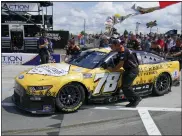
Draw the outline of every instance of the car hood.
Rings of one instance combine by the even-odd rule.
[[[37,66],[33,68],[29,71],[28,70],[27,74],[32,74],[43,75],[57,77],[64,76],[70,74],[82,73],[82,72],[84,73],[90,71],[90,69],[88,69],[80,67],[73,65],[71,65],[67,63],[61,62],[63,63],[53,63],[41,65]]]
[[[47,84],[48,81],[53,82],[51,83],[55,82],[55,83],[59,81],[60,83],[60,79],[63,79],[71,77],[73,79],[81,80],[82,78],[82,73],[86,73],[92,71],[92,70],[80,67],[73,65],[71,65],[63,62],[61,63],[53,63],[41,65],[37,66],[22,73],[16,77],[16,79],[19,83],[24,84],[34,85],[37,84]]]

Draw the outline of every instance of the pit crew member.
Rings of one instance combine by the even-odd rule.
[[[44,30],[42,30],[42,35],[39,39],[38,42],[39,56],[40,54],[41,64],[43,64],[48,63],[50,54],[48,49],[48,45],[49,43],[47,38],[46,37],[46,31]]]
[[[108,70],[113,71],[119,70],[122,66],[124,68],[124,72],[122,78],[122,90],[125,96],[128,100],[130,103],[125,106],[127,107],[136,107],[142,99],[138,94],[134,92],[132,87],[131,86],[134,80],[137,76],[139,72],[138,63],[136,59],[135,55],[132,54],[132,51],[127,48],[123,46],[124,42],[124,41],[119,42],[121,41],[118,39],[113,39],[111,47],[112,51],[118,52],[119,64],[114,68],[110,68],[109,66]]]
[[[79,47],[79,45],[78,47],[75,43],[75,40],[74,39],[70,39],[68,43],[68,48],[66,50],[66,55],[65,60],[66,62],[69,56],[71,57],[69,58],[72,58],[80,53],[81,51]]]

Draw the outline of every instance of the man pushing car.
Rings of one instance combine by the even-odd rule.
[[[116,67],[112,68],[109,67],[108,70],[113,71],[119,70],[122,66],[124,69],[124,70],[122,78],[122,88],[121,88],[125,96],[128,100],[130,103],[125,106],[128,107],[136,107],[142,99],[137,93],[133,91],[132,84],[135,79],[137,76],[139,72],[139,65],[135,56],[132,52],[132,51],[127,48],[123,46],[124,42],[125,41],[121,41],[118,39],[114,39],[112,40],[111,41],[111,47],[112,51],[117,52],[118,52],[118,56],[119,62]]]

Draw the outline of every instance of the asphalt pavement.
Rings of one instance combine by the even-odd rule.
[[[3,135],[155,135],[181,135],[181,89],[182,91],[181,85],[178,87],[173,87],[171,92],[160,97],[150,96],[143,99],[137,108],[125,108],[125,105],[129,102],[123,102],[112,104],[106,105],[96,104],[84,105],[76,113],[65,114],[58,112],[52,115],[33,115],[22,111],[16,108],[12,102],[11,97],[13,93],[14,78],[17,74],[26,69],[33,67],[34,66],[7,65],[3,65],[2,68],[2,108],[2,128],[1,130]]]

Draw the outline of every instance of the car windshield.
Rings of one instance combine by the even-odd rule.
[[[86,68],[91,69],[95,68],[107,55],[107,53],[96,51],[83,51],[83,52],[78,55],[79,56],[74,56],[74,58],[69,60],[67,63],[70,64],[75,65],[77,66]]]

